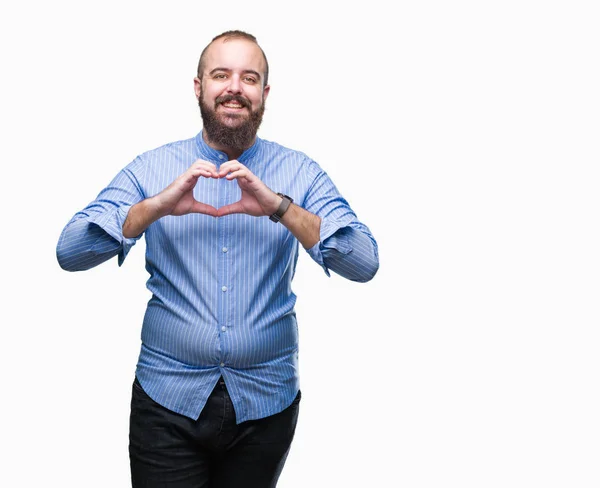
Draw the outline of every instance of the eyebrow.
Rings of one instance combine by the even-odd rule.
[[[211,75],[218,71],[231,72],[232,70],[228,68],[218,67],[216,68],[215,68],[209,72],[209,75]],[[257,72],[253,70],[243,70],[242,73],[245,74],[252,74],[259,78],[257,79],[262,79],[261,75]]]

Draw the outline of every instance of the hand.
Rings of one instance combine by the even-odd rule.
[[[197,213],[209,215],[214,217],[218,216],[217,209],[209,205],[197,201],[193,195],[193,191],[200,177],[211,178],[219,178],[215,165],[209,162],[198,159],[182,174],[170,185],[160,193],[154,197],[155,203],[158,213],[162,215],[170,215],[179,216],[191,213]]]
[[[264,216],[271,215],[277,211],[282,200],[283,199],[270,189],[246,167],[236,160],[232,160],[221,165],[218,174],[219,178],[225,177],[228,181],[236,180],[241,190],[241,197],[239,201],[219,208],[217,212],[219,217],[231,214],[240,213],[256,216]]]

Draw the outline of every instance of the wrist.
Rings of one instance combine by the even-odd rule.
[[[276,213],[279,208],[281,204],[283,199],[279,193],[275,192],[272,194],[274,195],[273,202],[270,206],[267,212],[267,216],[270,216]]]
[[[288,196],[281,193],[277,193],[278,197],[278,201],[279,203],[277,209],[269,215],[270,220],[276,223],[280,221],[288,210],[293,200],[292,198]]]
[[[156,195],[145,200],[146,208],[149,213],[155,221],[170,214],[172,210],[165,207],[164,203],[161,201],[160,194]]]

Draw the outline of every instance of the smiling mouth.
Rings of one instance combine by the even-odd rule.
[[[244,108],[250,110],[251,105],[249,101],[238,95],[224,95],[226,96],[219,97],[215,100],[216,106],[221,104],[224,108],[235,111],[238,111]]]
[[[245,107],[241,104],[236,102],[225,102],[227,103],[222,103],[223,106],[227,108],[238,109],[244,108]]]

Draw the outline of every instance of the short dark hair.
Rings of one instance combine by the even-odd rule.
[[[244,39],[255,43],[260,49],[264,59],[266,68],[265,69],[263,87],[267,85],[268,83],[269,65],[266,56],[264,52],[258,43],[256,37],[251,34],[238,30],[230,30],[216,36],[212,40],[203,50],[200,57],[198,65],[198,76],[201,80],[204,67],[205,54],[208,48],[216,41],[220,39]]]

